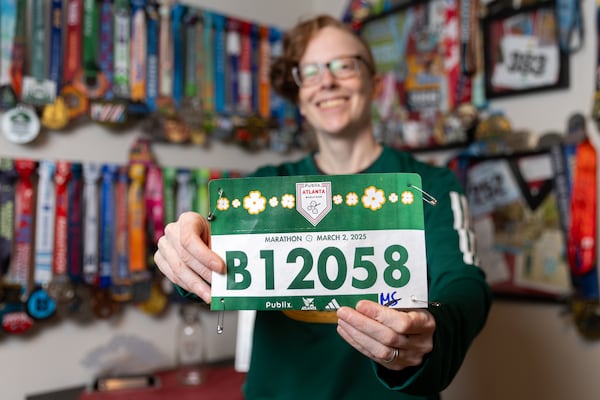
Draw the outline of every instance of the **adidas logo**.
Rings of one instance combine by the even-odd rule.
[[[325,306],[325,310],[336,310],[340,308],[340,306],[336,299],[334,298]]]

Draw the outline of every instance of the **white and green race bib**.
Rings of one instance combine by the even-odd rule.
[[[222,179],[210,181],[209,188],[212,214],[211,223],[211,247],[226,261],[227,275],[213,273],[211,310],[335,310],[343,306],[354,307],[359,300],[366,299],[395,308],[422,308],[428,299],[423,208],[420,175],[407,173],[324,176],[306,176]]]

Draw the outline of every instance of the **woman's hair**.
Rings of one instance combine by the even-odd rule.
[[[356,37],[359,42],[363,45],[366,53],[366,60],[370,66],[372,71],[376,70],[372,53],[368,44],[347,25],[332,16],[326,15],[319,15],[310,19],[299,22],[296,26],[285,32],[283,39],[283,54],[272,62],[270,74],[271,87],[281,96],[295,103],[297,102],[299,89],[293,78],[292,73],[293,67],[297,66],[305,51],[311,39],[322,29],[326,27],[333,27],[349,33]]]

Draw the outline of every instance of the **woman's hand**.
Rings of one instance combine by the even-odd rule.
[[[210,285],[212,272],[225,273],[226,269],[224,261],[210,249],[210,223],[200,215],[194,212],[187,212],[182,214],[176,222],[170,223],[165,227],[165,234],[158,240],[158,249],[153,256],[158,267],[167,278],[182,288],[197,295],[207,303],[211,302],[211,290]]]
[[[406,367],[420,365],[425,355],[432,351],[433,345],[433,334],[437,325],[432,314],[422,309],[406,311],[401,311],[380,305],[374,302],[363,300],[358,303],[355,309],[343,307],[337,311],[338,321],[337,332],[353,347],[366,356],[391,370],[401,370]]]

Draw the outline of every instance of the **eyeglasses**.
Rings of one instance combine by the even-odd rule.
[[[353,55],[351,56],[345,56],[337,58],[325,63],[313,63],[301,64],[292,68],[292,74],[295,81],[299,87],[316,85],[322,81],[325,68],[327,68],[336,79],[348,79],[358,75],[360,66],[359,61],[363,62],[368,67],[370,72],[373,72],[372,68],[362,55]]]

